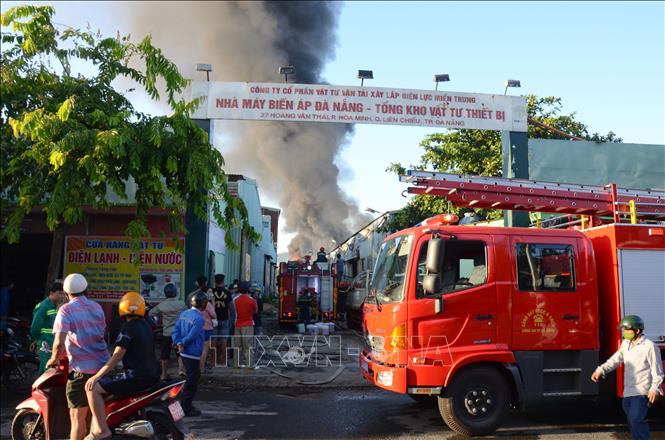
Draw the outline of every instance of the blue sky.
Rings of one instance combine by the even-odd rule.
[[[665,144],[664,81],[664,8],[662,2],[522,2],[444,3],[424,2],[402,3],[350,2],[345,5],[341,16],[337,57],[326,69],[326,78],[333,84],[355,83],[354,74],[357,69],[373,69],[375,78],[369,85],[427,89],[433,87],[432,76],[436,73],[449,73],[452,81],[443,85],[446,89],[465,92],[502,93],[504,80],[510,78],[521,79],[522,89],[512,89],[509,93],[551,95],[563,98],[564,111],[573,112],[593,130],[603,133],[612,130],[628,142]],[[389,161],[399,160],[405,164],[417,162],[421,151],[416,145],[431,129],[357,125],[355,135],[344,156],[356,173],[343,186],[358,198],[362,188],[374,187],[361,203],[379,210],[391,209],[399,206],[402,183],[387,181],[387,186],[377,177]],[[361,164],[372,164],[373,173],[360,173]],[[376,157],[379,145],[382,153]]]
[[[462,92],[503,93],[505,78],[521,80],[522,89],[512,89],[509,93],[561,96],[565,112],[577,112],[577,118],[602,134],[612,130],[627,142],[665,144],[665,58],[665,2],[348,2],[343,7],[339,25],[336,57],[326,67],[324,77],[331,84],[360,85],[355,76],[358,69],[373,69],[375,79],[365,83],[369,86],[420,89],[433,89],[432,75],[436,73],[450,73],[451,81],[438,88]],[[417,163],[421,153],[417,143],[432,129],[398,126],[356,125],[355,133],[336,162],[343,169],[342,188],[361,206],[383,211],[402,207],[406,200],[399,195],[406,187],[384,171],[389,162]],[[56,21],[76,26],[90,24],[106,33],[113,32],[123,24],[109,10],[132,7],[129,3],[104,3],[56,3]],[[279,242],[280,252],[286,247],[289,238],[282,235]],[[17,3],[3,1],[2,10]],[[264,204],[276,206],[274,201],[264,198]]]

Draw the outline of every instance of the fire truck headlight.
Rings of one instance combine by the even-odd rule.
[[[392,386],[393,382],[393,375],[392,371],[382,371],[378,373],[377,378],[377,382],[382,385],[387,386]]]

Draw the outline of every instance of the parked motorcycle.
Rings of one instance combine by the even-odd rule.
[[[137,392],[131,395],[115,396],[110,394],[105,400],[106,406],[107,422],[114,436],[140,438],[150,438],[183,440],[187,432],[183,422],[184,412],[176,397],[184,386],[184,379],[173,382],[161,382],[149,389]],[[11,428],[12,440],[48,440],[69,437],[70,422],[65,393],[68,367],[66,361],[62,361],[58,367],[46,370],[33,384],[31,397],[19,404]]]
[[[8,391],[19,394],[29,394],[32,384],[38,376],[39,368],[39,360],[37,355],[24,347],[25,343],[19,339],[14,338],[12,329],[8,327],[5,336],[2,341],[1,350],[2,383]]]
[[[28,351],[30,346],[33,341],[32,337],[30,334],[30,322],[20,318],[8,317],[6,322],[6,326],[4,338],[10,339],[19,343],[21,348]]]

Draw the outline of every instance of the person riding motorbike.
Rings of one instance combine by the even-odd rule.
[[[106,422],[105,406],[103,396],[105,394],[121,395],[134,393],[138,390],[147,389],[159,381],[160,373],[160,367],[155,356],[153,336],[149,323],[144,319],[146,305],[143,297],[138,292],[128,292],[121,299],[119,305],[119,316],[125,321],[116,340],[116,346],[112,356],[104,366],[86,382],[85,388],[87,393],[89,405],[92,410],[93,416],[90,432],[85,440],[94,440],[110,438],[112,434]],[[106,376],[122,359],[124,368],[122,373],[112,376]]]
[[[70,419],[70,440],[82,440],[87,432],[87,421],[89,412],[88,401],[85,391],[85,384],[90,377],[99,371],[109,357],[106,341],[104,339],[106,328],[106,321],[102,307],[96,302],[86,297],[88,285],[86,277],[79,273],[71,273],[63,280],[63,289],[67,294],[69,301],[58,309],[53,326],[54,341],[52,349],[51,357],[46,364],[46,368],[59,366],[63,351],[67,352],[68,364],[68,376],[66,390],[66,396]]]

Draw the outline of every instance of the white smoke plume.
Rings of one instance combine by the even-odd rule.
[[[296,78],[289,78],[289,82],[322,83],[321,74],[324,64],[334,57],[337,23],[341,3],[333,2],[134,2],[122,9],[133,36],[152,35],[153,41],[189,77],[201,77],[193,70],[197,62],[213,64],[212,81],[282,82],[283,78],[278,73],[278,66],[293,65],[297,69]],[[331,247],[334,239],[338,244],[355,228],[367,221],[367,217],[359,212],[358,206],[344,194],[339,185],[340,170],[333,162],[352,131],[351,125],[318,123],[257,122],[225,122],[217,126],[216,137],[230,141],[232,149],[222,146],[229,173],[242,173],[257,180],[260,188],[270,197],[279,201],[286,232],[297,234],[288,246],[290,256],[299,256],[320,246]]]

